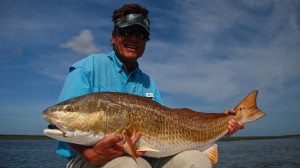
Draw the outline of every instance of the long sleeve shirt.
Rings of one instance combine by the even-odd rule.
[[[140,69],[138,65],[133,72],[129,73],[126,68],[117,57],[114,51],[109,52],[111,53],[105,54],[93,54],[77,62],[70,67],[70,71],[66,79],[58,101],[60,102],[79,96],[95,92],[120,92],[133,94],[148,97],[156,102],[161,103],[160,94],[153,79],[144,73]],[[70,158],[76,156],[77,153],[69,146],[67,142],[58,141],[56,152],[59,155],[66,158]]]

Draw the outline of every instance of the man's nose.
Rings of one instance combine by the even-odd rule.
[[[132,33],[132,34],[128,36],[129,39],[133,41],[136,41],[138,38],[136,33]]]

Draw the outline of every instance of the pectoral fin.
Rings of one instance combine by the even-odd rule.
[[[202,152],[210,159],[208,160],[210,160],[212,164],[216,164],[218,160],[218,148],[217,144],[214,144],[213,146],[209,148]]]
[[[125,151],[129,154],[136,158],[138,157],[137,152],[136,154],[136,150],[131,139],[132,134],[130,132],[128,129],[125,129],[123,132],[123,134],[126,140],[126,144],[124,146]]]

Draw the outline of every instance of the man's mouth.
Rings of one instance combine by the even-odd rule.
[[[128,44],[126,45],[125,46],[125,47],[131,49],[135,49],[136,51],[137,47],[138,46]]]

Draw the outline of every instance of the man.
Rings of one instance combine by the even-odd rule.
[[[107,54],[93,54],[77,62],[70,67],[70,72],[65,82],[64,86],[60,95],[59,102],[78,96],[94,92],[123,92],[148,97],[154,101],[161,103],[160,94],[153,79],[142,72],[139,68],[137,61],[143,54],[145,49],[146,43],[149,39],[150,31],[150,22],[148,18],[148,10],[137,3],[122,6],[121,8],[114,11],[112,19],[114,23],[114,29],[112,33],[112,41],[113,51]],[[130,168],[139,167],[165,167],[174,165],[180,167],[193,165],[197,167],[205,164],[209,167],[211,164],[206,156],[199,151],[186,151],[174,156],[159,159],[140,157],[136,159],[126,155],[122,145],[124,144],[124,137],[121,135],[115,135],[117,136],[105,138],[91,147],[67,143],[59,141],[56,151],[59,155],[71,159],[66,167],[126,167]],[[229,135],[243,127],[243,125],[233,121],[229,125]],[[134,144],[139,140],[140,132],[133,139]],[[227,110],[226,113],[236,113],[232,110]],[[138,152],[138,156],[143,156],[143,152]]]

